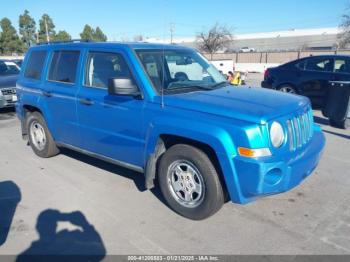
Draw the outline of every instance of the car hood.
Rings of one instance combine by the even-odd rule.
[[[170,106],[226,117],[260,124],[279,117],[296,111],[301,108],[303,108],[309,104],[308,98],[296,95],[286,94],[281,92],[260,88],[238,87],[227,86],[222,88],[208,91],[202,91],[165,96],[164,99],[165,106]]]
[[[18,75],[9,75],[7,76],[1,76],[0,79],[0,88],[11,87],[16,87],[16,83],[18,79]]]

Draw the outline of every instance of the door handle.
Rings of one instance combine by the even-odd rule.
[[[89,106],[94,104],[94,102],[90,99],[82,98],[81,100],[80,98],[80,103],[84,105],[88,105]]]
[[[52,93],[47,91],[42,91],[42,94],[46,97],[52,97]]]

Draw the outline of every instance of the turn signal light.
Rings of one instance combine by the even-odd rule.
[[[267,148],[253,149],[241,147],[239,147],[238,150],[239,155],[246,157],[250,157],[253,158],[258,157],[262,157],[271,156],[271,153],[269,149]]]

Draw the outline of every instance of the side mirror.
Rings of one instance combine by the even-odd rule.
[[[110,78],[108,84],[108,94],[111,95],[131,96],[139,96],[140,94],[138,87],[134,84],[130,78]]]

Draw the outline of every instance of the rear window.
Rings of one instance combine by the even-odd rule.
[[[55,51],[53,55],[50,67],[49,72],[48,80],[53,81],[68,83],[75,83],[76,77],[77,67],[79,59],[80,53],[79,51]]]
[[[25,77],[27,78],[36,79],[40,79],[41,77],[42,72],[47,53],[46,51],[32,51],[29,58],[24,74]]]

